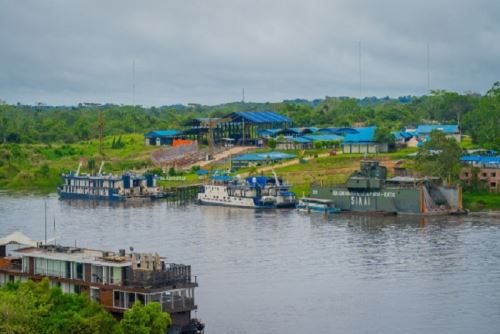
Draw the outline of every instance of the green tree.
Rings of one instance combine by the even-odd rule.
[[[89,300],[87,296],[74,294],[63,294],[59,288],[51,288],[48,279],[44,279],[41,283],[35,283],[31,281],[20,283],[10,283],[0,289],[0,333],[40,333],[61,334],[66,333],[99,334],[112,333],[117,327],[117,321],[98,304]]]
[[[479,144],[484,147],[493,149],[500,150],[500,82],[496,82],[486,95],[481,98],[475,111],[468,113],[464,119],[464,123],[469,131],[472,137],[474,143]]]
[[[120,324],[121,332],[125,334],[164,334],[166,330],[171,324],[171,320],[169,315],[161,310],[161,305],[155,302],[149,303],[144,307],[140,302],[136,302],[131,309],[126,312]]]
[[[454,183],[458,181],[461,168],[460,159],[461,153],[461,148],[454,138],[449,138],[441,131],[435,130],[430,133],[430,140],[426,142],[418,152],[416,162],[416,168],[428,176],[438,176],[445,180],[450,184]]]
[[[274,151],[277,145],[277,143],[276,139],[272,138],[269,138],[268,141],[268,145],[270,149]]]

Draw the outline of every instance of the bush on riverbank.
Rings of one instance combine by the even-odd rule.
[[[159,303],[153,303],[143,306],[138,303],[125,313],[123,321],[119,322],[100,305],[95,302],[89,300],[88,296],[81,294],[64,293],[58,288],[51,288],[47,278],[38,283],[30,281],[24,282],[9,283],[0,289],[0,332],[15,334],[48,333],[55,334],[74,333],[111,334],[140,333],[163,334],[171,323],[170,316],[166,313],[162,312]]]
[[[472,211],[491,211],[500,210],[500,194],[491,193],[486,191],[480,191],[464,190],[463,195],[463,207]]]

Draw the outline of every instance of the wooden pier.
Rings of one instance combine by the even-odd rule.
[[[199,183],[197,184],[193,184],[180,186],[168,187],[164,187],[163,189],[165,193],[165,198],[169,201],[181,203],[190,202],[196,199],[198,194],[202,188],[203,184]]]

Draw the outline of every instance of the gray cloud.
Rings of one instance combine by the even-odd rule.
[[[461,3],[449,0],[433,1],[398,1],[394,0],[370,1],[327,0],[297,1],[190,0],[180,1],[18,1],[0,0],[0,98],[10,102],[64,104],[74,104],[82,101],[132,103],[132,60],[136,65],[136,102],[145,105],[156,105],[193,102],[212,104],[239,100],[243,86],[249,101],[275,101],[297,97],[312,98],[342,95],[359,96],[358,41],[362,41],[363,95],[372,96],[423,94],[427,91],[426,46],[429,42],[431,53],[431,87],[459,91],[471,90],[484,93],[500,76],[500,2],[484,0]]]

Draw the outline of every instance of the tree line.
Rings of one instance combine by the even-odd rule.
[[[500,82],[496,82],[486,94],[482,95],[470,93],[461,94],[442,90],[436,90],[425,96],[394,99],[388,98],[366,98],[361,100],[345,97],[332,97],[311,101],[300,99],[275,103],[230,103],[214,106],[193,105],[187,106],[182,105],[154,107],[107,105],[81,105],[69,107],[61,107],[13,105],[0,104],[0,143],[70,143],[89,140],[98,137],[98,123],[99,113],[103,112],[105,123],[105,135],[119,135],[129,133],[143,133],[151,130],[181,128],[187,120],[197,117],[218,117],[237,111],[272,110],[290,117],[296,126],[338,127],[351,126],[355,124],[374,125],[392,131],[398,130],[405,126],[431,122],[449,124],[459,124],[463,134],[470,135],[475,143],[487,148],[500,149]]]

